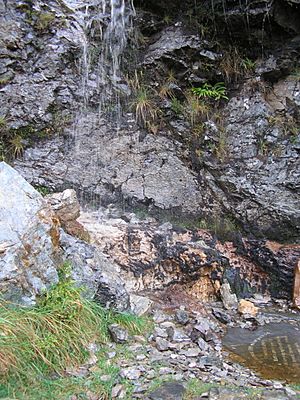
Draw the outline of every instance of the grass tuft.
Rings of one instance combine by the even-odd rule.
[[[18,306],[4,301],[0,301],[0,383],[4,383],[13,377],[23,380],[33,376],[46,376],[54,372],[61,376],[67,368],[75,368],[83,364],[89,356],[88,345],[92,343],[104,344],[108,339],[108,326],[112,323],[117,323],[129,329],[130,333],[141,333],[146,327],[145,320],[129,314],[120,314],[104,309],[98,304],[81,297],[82,289],[75,286],[69,275],[68,266],[62,269],[60,276],[60,281],[41,297],[35,307],[29,308]]]

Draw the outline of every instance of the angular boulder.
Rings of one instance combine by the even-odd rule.
[[[54,213],[48,206],[42,196],[11,167],[4,162],[0,162],[0,292],[2,297],[18,303],[32,304],[36,295],[58,280],[56,267],[59,255],[59,222]]]
[[[129,308],[129,297],[121,280],[118,276],[118,267],[93,246],[77,238],[73,237],[60,228],[60,221],[64,228],[64,223],[76,218],[79,214],[79,205],[74,191],[68,191],[52,196],[52,203],[46,200],[15,170],[4,162],[0,162],[0,296],[13,302],[29,305],[34,304],[37,295],[58,281],[57,270],[64,261],[70,261],[72,269],[72,277],[76,284],[85,288],[85,295],[90,298],[94,298],[107,307],[112,307],[121,311]]]
[[[47,202],[55,213],[59,220],[63,229],[72,236],[74,236],[85,241],[89,241],[89,234],[84,228],[77,220],[80,215],[80,205],[76,193],[74,189],[67,189],[62,192],[60,192],[48,195],[45,198]]]

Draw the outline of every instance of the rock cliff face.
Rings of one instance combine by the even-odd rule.
[[[294,242],[299,240],[299,119],[300,93],[298,64],[300,56],[299,25],[299,4],[295,1],[266,1],[245,6],[236,1],[201,2],[198,6],[193,2],[137,2],[136,32],[140,31],[144,38],[139,51],[127,50],[129,56],[122,63],[130,71],[137,67],[144,70],[145,84],[156,93],[166,83],[170,85],[168,94],[155,100],[160,112],[160,121],[155,123],[152,133],[137,127],[133,116],[125,112],[118,125],[98,116],[98,107],[103,89],[99,80],[98,46],[101,41],[93,18],[87,24],[85,11],[72,1],[0,2],[1,21],[0,44],[1,57],[0,94],[1,115],[6,118],[9,132],[21,136],[23,147],[14,154],[25,153],[14,165],[31,183],[57,189],[72,186],[85,197],[102,203],[141,204],[153,212],[165,211],[202,218],[233,220],[248,233],[277,240]],[[194,103],[190,106],[189,117],[176,106],[176,102],[185,103],[187,88],[224,81],[229,99],[216,102],[206,98],[209,107],[194,119]],[[117,84],[123,94],[131,92],[128,84],[121,76]],[[45,135],[49,138],[43,138],[31,148],[23,149],[32,143],[32,137]],[[87,49],[90,58],[87,76],[83,67]],[[88,9],[94,18],[98,9],[95,4]],[[135,57],[138,64],[128,62]]]
[[[213,13],[209,2],[195,8],[192,4],[181,4],[181,15],[176,14],[176,7],[170,9],[170,22],[158,16],[158,10],[166,7],[153,2],[139,4],[149,11],[138,9],[138,23],[140,31],[149,38],[137,56],[153,89],[167,80],[168,70],[174,70],[173,93],[158,103],[164,116],[156,135],[138,129],[131,114],[121,121],[121,129],[117,130],[114,124],[98,119],[96,109],[99,86],[93,65],[91,63],[87,82],[83,84],[82,58],[89,35],[85,30],[83,11],[72,4],[37,1],[31,4],[22,1],[12,4],[1,2],[2,22],[1,42],[2,54],[1,109],[10,127],[44,133],[61,131],[62,135],[46,139],[24,152],[24,157],[15,163],[17,168],[30,182],[55,189],[70,186],[75,188],[86,197],[97,199],[102,205],[127,200],[131,205],[140,203],[153,210],[167,210],[198,217],[229,218],[237,221],[247,232],[277,240],[297,241],[299,237],[299,95],[300,91],[298,73],[300,45],[296,20],[288,17],[291,13],[299,16],[299,5],[294,2],[266,2],[247,8],[239,7],[236,1],[214,2]],[[184,99],[186,87],[227,80],[229,101],[222,102],[201,121],[201,132],[195,138],[193,123],[174,112],[174,98]],[[82,104],[87,93],[92,107],[88,113],[75,114],[74,107],[78,102]],[[205,38],[211,34],[205,24],[213,16],[216,37],[222,36],[222,42]],[[193,24],[186,21],[185,14],[200,27],[195,30]],[[31,140],[25,135],[25,144]],[[247,32],[243,27],[247,22]]]

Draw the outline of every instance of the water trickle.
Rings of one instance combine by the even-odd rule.
[[[132,18],[135,13],[133,5],[131,1],[119,0],[96,0],[87,2],[84,6],[77,0],[67,0],[68,4],[73,9],[82,33],[82,54],[80,64],[80,71],[82,78],[82,86],[81,88],[84,108],[86,109],[91,105],[100,107],[100,114],[102,113],[103,107],[107,102],[119,104],[118,97],[118,93],[122,88],[122,75],[121,71],[122,57],[127,44],[128,35],[130,31]]]
[[[70,139],[74,164],[78,163],[85,164],[89,171],[89,177],[87,181],[83,170],[81,186],[83,187],[82,196],[91,195],[97,197],[88,199],[91,205],[98,205],[101,194],[96,196],[93,191],[89,192],[89,188],[99,181],[98,171],[99,159],[99,147],[102,143],[101,136],[106,134],[103,125],[110,124],[110,134],[118,134],[122,114],[121,109],[120,93],[125,95],[128,90],[122,74],[122,58],[132,26],[132,20],[135,13],[132,0],[89,0],[85,2],[81,0],[63,0],[72,11],[73,23],[80,35],[81,53],[78,62],[78,70],[80,77],[80,85],[78,93],[78,103],[73,125],[70,131]],[[113,115],[113,121],[107,122],[107,114]],[[90,138],[93,134],[94,139],[92,148]],[[83,162],[81,157],[87,157]]]

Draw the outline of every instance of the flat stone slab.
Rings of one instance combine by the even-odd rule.
[[[185,392],[185,388],[181,383],[177,382],[167,382],[165,383],[164,383],[155,390],[148,395],[148,398],[152,400],[182,400]]]
[[[261,327],[254,331],[240,328],[230,328],[223,341],[224,347],[231,352],[232,357],[237,361],[242,363],[256,371],[265,378],[270,379],[285,380],[291,383],[296,383],[300,381],[300,328],[287,323],[272,323]]]

